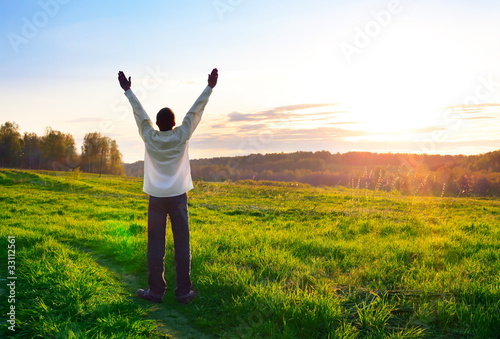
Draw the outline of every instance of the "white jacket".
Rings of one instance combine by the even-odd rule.
[[[168,197],[180,195],[187,192],[193,188],[188,152],[189,140],[192,134],[201,120],[204,109],[212,92],[212,88],[208,85],[185,116],[181,125],[169,131],[161,131],[155,130],[153,123],[145,111],[132,90],[127,90],[125,94],[132,106],[139,132],[145,144],[144,173],[144,180],[143,191],[151,196],[160,197]]]

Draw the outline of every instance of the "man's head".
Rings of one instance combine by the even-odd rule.
[[[171,109],[169,108],[163,108],[158,112],[156,120],[156,123],[160,130],[161,131],[167,131],[172,130],[175,125],[175,116]]]

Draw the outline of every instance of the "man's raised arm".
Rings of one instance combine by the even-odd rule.
[[[118,79],[121,87],[125,92],[125,94],[129,100],[133,109],[134,115],[141,137],[144,139],[144,136],[147,130],[154,130],[152,122],[144,109],[135,95],[131,90],[131,76],[127,79],[124,73],[121,70],[118,74]]]
[[[205,107],[207,104],[213,88],[216,86],[218,78],[218,71],[215,67],[212,71],[208,78],[208,85],[185,116],[181,125],[174,130],[174,132],[180,135],[181,140],[187,140],[189,139],[201,120]]]

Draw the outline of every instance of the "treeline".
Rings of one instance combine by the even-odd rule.
[[[126,176],[139,177],[143,177],[144,175],[144,162],[142,161],[137,161],[137,162],[130,164],[124,164],[124,168],[125,174]]]
[[[391,191],[396,190],[405,194],[445,196],[500,196],[500,151],[471,156],[431,155],[355,152],[332,154],[326,151],[318,152],[299,152],[288,154],[255,154],[247,156],[192,160],[191,165],[193,178],[207,181],[242,180],[259,180],[288,181],[306,183],[315,186],[344,186],[353,188]]]
[[[121,154],[116,141],[97,132],[86,133],[80,155],[77,152],[74,137],[70,134],[46,128],[44,135],[40,136],[34,133],[25,132],[22,136],[18,125],[13,122],[7,122],[0,126],[0,167],[65,171],[78,169],[84,172],[120,175],[125,175]]]

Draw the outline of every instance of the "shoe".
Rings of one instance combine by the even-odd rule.
[[[187,294],[180,296],[178,296],[176,297],[178,302],[184,304],[189,304],[197,295],[197,291],[191,289]]]
[[[139,289],[138,291],[137,289],[137,294],[140,298],[157,303],[161,303],[162,302],[162,298],[160,297],[156,297],[152,295],[149,289],[145,290],[143,289]]]

